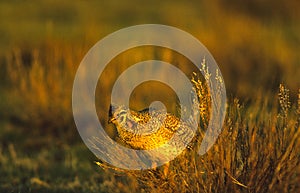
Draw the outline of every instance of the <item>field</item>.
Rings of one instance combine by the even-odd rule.
[[[15,1],[0,1],[0,183],[0,192],[154,192],[300,192],[300,168],[300,28],[300,3],[296,0],[284,2],[277,0],[271,2],[255,0],[242,3],[236,0],[230,4],[222,0],[208,2],[190,1],[162,1],[141,2],[136,0],[130,1],[53,1],[48,0],[39,2]],[[86,53],[95,43],[106,35],[125,27],[145,23],[156,23],[174,26],[190,33],[201,41],[209,50],[217,62],[223,75],[226,86],[228,107],[222,133],[207,154],[200,156],[193,151],[185,152],[169,163],[168,170],[163,166],[154,170],[134,171],[125,171],[106,164],[97,159],[83,143],[74,123],[71,104],[73,82],[77,68]],[[187,59],[180,54],[165,48],[145,46],[128,50],[114,58],[99,79],[96,92],[97,113],[109,136],[115,140],[116,130],[112,125],[107,123],[111,89],[117,77],[132,64],[149,59],[162,60],[176,65],[192,80],[193,71],[199,74]],[[133,109],[140,110],[148,106],[154,100],[162,100],[170,112],[177,113],[176,96],[167,86],[149,82],[138,86],[130,97],[130,105]],[[199,76],[193,80],[198,89],[198,95],[202,102],[206,102],[201,110],[202,127],[207,126],[210,111],[209,94],[203,82],[203,77]]]

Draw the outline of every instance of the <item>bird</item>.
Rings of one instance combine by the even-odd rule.
[[[172,147],[178,147],[180,150],[180,147],[186,146],[186,141],[192,139],[195,133],[191,128],[191,124],[187,121],[183,121],[175,115],[168,113],[164,110],[159,110],[146,108],[146,109],[139,111],[135,111],[130,109],[124,105],[110,105],[109,112],[109,121],[107,122],[114,124],[117,130],[118,137],[124,145],[134,149],[141,150],[145,150],[154,149],[164,145],[169,141],[176,132],[179,136],[173,140]]]
[[[196,144],[193,139],[197,139],[195,136],[195,132],[192,128],[192,124],[187,121],[183,121],[176,116],[163,110],[159,110],[147,108],[140,111],[135,111],[130,109],[124,105],[110,105],[108,122],[114,124],[117,130],[118,137],[123,145],[138,150],[156,150],[147,156],[148,152],[145,152],[142,157],[138,156],[143,160],[146,161],[146,165],[151,165],[152,170],[156,170],[158,164],[165,163],[161,169],[163,176],[167,179],[169,172],[170,160],[176,157],[186,149],[189,150],[193,147],[189,144]],[[175,133],[177,134],[170,142]],[[155,160],[152,159],[154,155]],[[163,147],[160,150],[159,147]]]

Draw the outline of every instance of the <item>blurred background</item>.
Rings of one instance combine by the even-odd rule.
[[[280,0],[272,1],[263,0],[245,1],[234,1],[228,2],[221,0],[215,0],[211,2],[191,1],[154,1],[150,2],[130,1],[116,1],[76,1],[72,2],[50,1],[37,2],[23,1],[1,1],[1,18],[0,29],[1,55],[11,51],[14,46],[30,49],[37,47],[46,41],[57,41],[69,44],[92,46],[97,41],[112,32],[128,26],[146,23],[156,23],[174,26],[189,32],[200,40],[209,50],[215,58],[219,65],[225,78],[227,87],[231,93],[248,96],[260,86],[267,90],[271,90],[277,87],[279,82],[285,81],[292,89],[296,90],[297,82],[294,78],[299,74],[299,12],[299,2],[295,0],[284,2]]]
[[[229,2],[224,0],[200,1],[199,0],[181,1],[164,0],[142,1],[135,0],[127,1],[55,1],[37,1],[1,0],[0,5],[0,144],[0,185],[10,190],[21,189],[33,185],[45,187],[55,184],[55,188],[60,189],[67,183],[69,187],[99,187],[99,183],[105,181],[100,169],[92,163],[96,159],[81,142],[72,118],[71,97],[73,79],[77,68],[85,54],[98,40],[115,31],[128,26],[148,23],[170,25],[188,32],[200,40],[209,50],[217,62],[223,74],[229,98],[237,97],[246,102],[256,101],[263,96],[275,96],[280,83],[285,83],[290,89],[292,100],[296,100],[296,94],[300,85],[300,1],[296,0],[285,1],[281,0],[248,0],[242,1],[234,0]],[[110,91],[113,79],[127,68],[119,63],[131,64],[141,60],[157,58],[176,63],[183,61],[182,68],[187,60],[176,54],[169,51],[145,47],[137,51],[131,50],[119,56],[110,63],[112,67],[119,64],[118,70],[113,72],[107,70],[101,78],[103,84],[98,86],[97,96],[100,102],[98,111],[108,111],[108,99],[100,94],[103,89]],[[135,104],[139,109],[154,98],[141,104]],[[191,73],[192,69],[186,69],[186,73]],[[145,84],[142,90],[150,87]],[[120,189],[125,188],[119,183]],[[85,181],[88,174],[89,180]]]

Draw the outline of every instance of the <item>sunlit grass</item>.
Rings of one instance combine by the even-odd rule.
[[[105,169],[114,173],[132,177],[138,181],[141,188],[147,192],[297,192],[299,188],[297,184],[299,180],[299,159],[300,143],[299,138],[300,134],[299,119],[299,114],[296,110],[297,108],[299,112],[299,106],[290,103],[288,90],[284,85],[280,85],[278,98],[272,100],[274,106],[271,108],[264,104],[265,97],[248,107],[240,103],[238,99],[230,100],[226,119],[223,128],[223,130],[216,143],[205,155],[199,156],[195,148],[191,151],[186,151],[168,164],[157,169],[141,171],[131,171],[118,169],[101,162],[97,162],[98,165]],[[198,96],[202,98],[203,90],[202,81],[193,81],[198,90]],[[200,125],[198,137],[203,138],[203,129]],[[201,110],[201,118],[207,117],[207,111]],[[208,109],[210,107],[202,103],[201,108]],[[194,143],[194,147],[199,147],[201,139],[196,146]],[[204,126],[207,120],[204,120]]]
[[[275,91],[270,97],[257,93],[255,99],[251,103],[245,104],[236,99],[229,96],[229,105],[226,119],[222,133],[211,150],[203,156],[198,156],[194,151],[186,152],[171,162],[167,171],[164,167],[154,170],[135,172],[112,170],[102,170],[93,162],[97,160],[87,149],[82,147],[79,153],[70,153],[77,150],[76,144],[81,143],[76,128],[72,120],[71,95],[72,83],[79,61],[87,50],[84,46],[73,47],[65,45],[47,43],[38,49],[29,50],[15,49],[6,57],[6,76],[5,80],[11,87],[5,90],[2,96],[8,103],[2,103],[3,109],[10,109],[6,112],[1,112],[7,120],[8,125],[2,125],[2,136],[1,171],[10,176],[1,182],[7,190],[11,189],[10,180],[15,184],[22,184],[22,190],[28,187],[57,190],[87,190],[91,192],[100,191],[111,191],[116,187],[125,192],[142,191],[170,192],[174,191],[187,192],[195,191],[218,192],[294,192],[298,190],[297,183],[299,179],[299,106],[289,100],[290,94],[285,85],[280,85],[278,98]],[[140,49],[130,50],[114,59],[100,78],[96,96],[100,120],[107,128],[107,119],[110,95],[103,95],[104,91],[109,93],[116,77],[130,65],[147,58],[154,58],[177,64],[192,78],[194,70],[186,68],[190,63],[183,57],[166,49],[145,47]],[[142,93],[146,93],[151,87],[147,86],[139,89],[132,99],[140,103],[132,103],[133,108],[141,108],[147,106],[152,99],[143,99]],[[201,80],[194,77],[193,82],[198,89],[199,98],[209,104],[209,99],[206,95],[207,90]],[[156,85],[152,89],[161,89],[161,94],[166,95],[162,100],[168,103],[170,98],[170,93],[164,93],[163,87]],[[201,108],[203,124],[208,117],[205,102]],[[115,136],[115,129],[109,126],[108,132],[111,136]],[[172,102],[167,106],[169,111],[176,111]],[[20,169],[31,175],[25,176],[21,173],[15,172]],[[135,57],[125,57],[135,52]],[[49,169],[53,173],[48,176]],[[27,153],[20,153],[21,149]],[[50,145],[52,149],[46,149]]]
[[[2,19],[0,23],[0,77],[0,175],[0,191],[9,192],[166,192],[299,192],[300,170],[299,164],[300,86],[299,49],[300,41],[299,14],[297,1],[285,2],[284,6],[277,2],[266,7],[266,3],[253,4],[245,7],[236,2],[233,6],[220,0],[206,3],[197,1],[181,2],[168,1],[147,3],[136,1],[132,3],[111,1],[88,4],[82,1],[72,2],[51,2],[45,1],[34,4],[4,1],[0,3],[0,15]],[[198,156],[194,151],[186,152],[171,162],[167,170],[163,167],[157,169],[138,172],[121,171],[112,168],[102,169],[95,164],[97,158],[91,154],[80,139],[72,118],[71,98],[73,81],[77,67],[88,49],[103,36],[121,28],[144,23],[158,23],[175,26],[187,31],[199,39],[210,51],[218,63],[225,81],[228,95],[228,111],[222,134],[209,152],[203,156]],[[176,65],[192,79],[195,70],[187,59],[179,54],[163,48],[144,47],[126,51],[113,59],[99,80],[96,92],[96,101],[99,118],[111,137],[115,136],[115,128],[107,124],[111,88],[119,74],[134,63],[149,59],[162,60]],[[176,98],[172,92],[162,85],[148,83],[139,86],[132,95],[130,104],[133,109],[138,110],[144,109],[155,99],[162,100],[170,112],[176,112]],[[204,100],[209,104],[209,98],[204,84],[194,78],[194,82],[202,95],[201,111],[203,124],[207,119],[208,115]],[[265,10],[278,10],[271,7],[279,7],[283,12],[263,14]],[[148,95],[154,91],[162,95]],[[252,7],[261,8],[256,11]]]

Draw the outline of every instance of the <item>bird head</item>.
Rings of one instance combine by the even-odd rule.
[[[119,125],[124,125],[126,121],[128,110],[129,109],[124,106],[118,106],[110,105],[109,112],[109,116],[108,123],[112,123],[116,125],[118,124]]]

